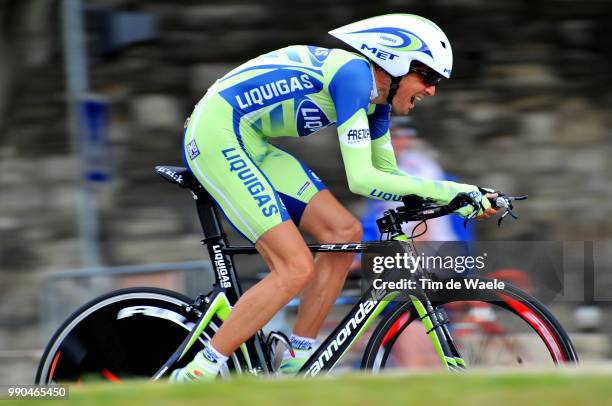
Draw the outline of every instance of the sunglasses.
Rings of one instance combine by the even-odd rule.
[[[426,67],[420,66],[414,66],[409,69],[409,72],[413,72],[417,74],[422,78],[424,83],[429,86],[437,86],[443,78],[440,74]]]

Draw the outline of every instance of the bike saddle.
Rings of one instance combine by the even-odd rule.
[[[155,171],[168,182],[179,185],[181,188],[185,188],[194,189],[198,187],[199,183],[195,177],[188,168],[183,167],[171,166],[156,166]]]

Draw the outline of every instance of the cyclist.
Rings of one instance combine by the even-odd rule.
[[[343,284],[352,260],[352,254],[322,253],[314,258],[297,228],[313,235],[319,243],[361,241],[362,230],[359,221],[339,203],[315,174],[295,157],[269,143],[269,138],[281,136],[307,136],[333,123],[337,126],[341,152],[350,190],[360,195],[383,200],[400,200],[403,195],[415,194],[447,203],[460,192],[468,192],[477,203],[478,216],[485,218],[497,213],[476,186],[451,182],[426,180],[407,175],[397,168],[388,130],[390,110],[399,115],[408,114],[420,100],[434,95],[441,79],[451,77],[452,51],[447,37],[439,27],[425,18],[408,14],[393,14],[369,18],[334,30],[329,33],[355,49],[361,54],[310,46],[291,46],[262,55],[234,69],[213,84],[196,106],[186,125],[184,145],[185,159],[190,169],[216,201],[234,227],[254,244],[270,268],[270,273],[241,297],[228,318],[213,337],[188,365],[173,372],[171,382],[206,380],[215,376],[229,355],[273,317],[275,313],[293,297],[302,291],[301,304],[291,338],[293,352],[285,351],[281,372],[297,372],[314,350],[316,337]],[[458,214],[465,216],[475,210],[465,206]]]

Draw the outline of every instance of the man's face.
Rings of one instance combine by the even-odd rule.
[[[394,98],[393,97],[392,108],[394,114],[405,115],[409,113],[415,106],[416,102],[430,96],[434,96],[436,92],[436,85],[426,83],[423,77],[420,73],[411,70],[408,74],[404,75],[400,81],[400,85]],[[417,68],[425,73],[429,68],[422,66]]]

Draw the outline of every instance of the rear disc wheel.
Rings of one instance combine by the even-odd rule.
[[[128,379],[149,379],[167,360],[193,328],[198,319],[197,312],[190,310],[191,299],[172,291],[154,288],[131,288],[112,292],[95,299],[84,305],[70,316],[55,333],[43,352],[35,380],[36,384],[47,384],[57,382],[81,382],[103,380],[116,382]],[[185,356],[174,367],[182,367],[191,360],[218,328],[220,321],[213,320]],[[245,363],[244,357],[238,352],[232,355],[221,372],[222,376],[229,375],[230,371],[241,372]]]

